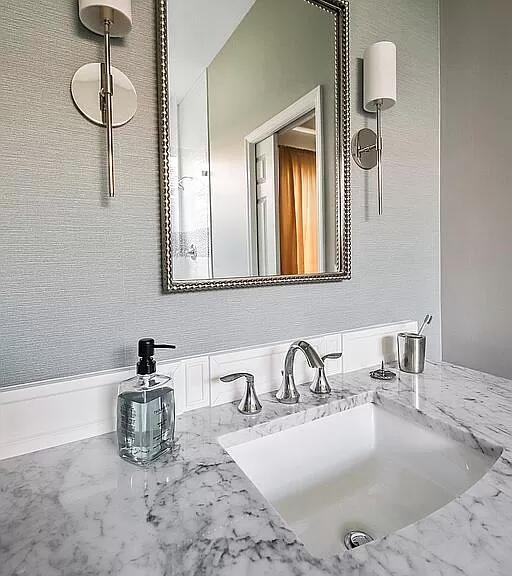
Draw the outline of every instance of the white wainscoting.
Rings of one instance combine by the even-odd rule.
[[[0,390],[0,460],[111,432],[115,429],[115,412],[117,388],[119,382],[134,375],[133,367],[99,373],[33,383]],[[221,383],[219,377],[234,372],[252,372],[255,377],[257,392],[261,394],[275,390],[279,387],[284,357],[291,342],[280,342],[266,345],[158,363],[158,371],[174,378],[177,415],[195,409],[240,400],[245,382]],[[384,358],[388,361],[396,359],[396,333],[403,331],[416,331],[417,322],[402,322],[394,324],[304,338],[314,346],[321,355],[343,350],[343,359],[326,362],[326,374],[348,372],[376,365]],[[314,373],[308,366],[300,352],[297,356],[295,375],[298,384],[311,381]]]
[[[371,366],[378,365],[383,360],[387,363],[397,360],[397,339],[396,337],[399,332],[417,332],[418,328],[418,323],[414,321],[397,324],[385,325],[372,327],[360,330],[356,330],[348,331],[343,333],[343,344],[344,360],[343,371],[347,373]]]

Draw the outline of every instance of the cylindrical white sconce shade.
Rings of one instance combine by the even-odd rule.
[[[84,26],[97,34],[104,35],[104,21],[107,16],[111,22],[110,33],[112,37],[120,37],[124,36],[130,32],[132,27],[132,19],[131,0],[78,0],[79,8],[79,17]]]
[[[378,101],[382,103],[381,110],[385,110],[392,107],[396,102],[397,98],[396,89],[396,47],[394,43],[386,41],[382,41],[371,45],[366,50],[364,54],[364,109],[368,112],[376,112]]]

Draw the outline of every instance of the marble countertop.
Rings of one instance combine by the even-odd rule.
[[[234,404],[190,412],[178,418],[176,449],[145,471],[119,459],[113,434],[71,444],[0,462],[0,575],[55,576],[118,575],[127,576],[234,575],[404,575],[511,575],[512,567],[512,382],[447,364],[429,364],[423,376],[405,376],[372,394],[378,384],[370,379],[367,370],[330,379],[335,389],[329,399],[314,398],[307,387],[301,387],[301,404],[293,406],[280,405],[269,395],[262,396],[263,412],[254,418],[240,416]],[[417,409],[435,419],[458,427],[505,449],[491,471],[467,492],[427,518],[361,548],[324,560],[312,557],[216,440],[222,435],[247,428],[279,428],[278,417],[295,414],[298,421],[322,416],[351,403],[351,397],[369,391],[374,399],[387,398]]]

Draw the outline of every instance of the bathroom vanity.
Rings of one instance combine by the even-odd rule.
[[[504,122],[482,121],[481,107],[493,94],[482,72],[500,80],[499,68],[479,64],[478,56],[489,58],[488,34],[474,34],[468,57],[473,68],[452,65],[465,37],[442,31],[439,1],[367,0],[151,0],[134,4],[133,31],[130,0],[101,0],[101,12],[92,0],[71,3],[18,3],[7,0],[2,7],[0,45],[6,56],[4,118],[4,184],[0,197],[2,262],[0,364],[0,459],[0,482],[0,576],[320,576],[510,576],[512,572],[512,381],[446,364],[429,363],[423,375],[405,375],[383,383],[370,379],[370,364],[395,358],[396,328],[429,311],[435,316],[428,358],[441,358],[440,292],[449,292],[446,334],[459,362],[481,350],[485,369],[505,370],[508,281],[494,259],[499,229],[510,230],[501,196],[508,178],[490,178],[482,150],[491,152],[489,167],[508,167],[494,134]],[[121,456],[133,455],[132,414],[158,414],[150,402],[178,418],[155,419],[160,435],[147,452],[155,461],[143,469],[119,457],[112,410],[120,381]],[[180,358],[167,359],[156,397],[145,397],[156,368],[149,354],[141,354],[143,399],[133,379],[130,344],[143,330],[179,343]],[[442,132],[465,135],[464,125],[489,126],[475,138],[440,142],[440,91],[448,105],[441,118],[454,118]],[[440,212],[440,150],[462,154],[443,199]],[[293,361],[298,347],[318,371],[312,389],[300,379],[300,400],[293,380],[302,370]],[[291,339],[306,334],[322,344],[316,359],[302,341],[288,348]],[[114,63],[131,74],[129,79],[111,66],[110,37],[129,33],[127,41],[112,43]],[[118,125],[117,187],[114,201],[113,126]],[[103,62],[82,65],[99,50],[96,31],[104,37]],[[322,360],[340,357],[344,361],[327,374]],[[75,103],[94,128],[74,111],[68,84],[79,65],[70,89]],[[240,402],[239,376],[245,374],[248,393]],[[111,6],[115,4],[127,18],[122,30]],[[452,98],[443,82],[456,71]],[[464,320],[478,308],[480,316],[468,328]],[[483,30],[478,10],[465,10]],[[106,129],[106,146],[98,147],[102,124]],[[442,269],[457,285],[439,281]],[[479,165],[482,175],[459,168]],[[476,97],[460,106],[460,93]]]
[[[146,576],[205,574],[222,575],[340,574],[453,575],[509,574],[512,563],[512,387],[510,381],[446,364],[429,364],[423,376],[400,375],[394,382],[378,383],[370,379],[366,370],[332,378],[333,392],[328,398],[313,397],[307,386],[300,386],[301,402],[290,407],[279,403],[270,395],[261,396],[263,411],[256,417],[241,416],[234,403],[197,410],[178,417],[175,450],[144,470],[119,459],[113,433],[0,462],[0,525],[1,575],[139,574]],[[261,471],[271,447],[286,467],[289,461],[277,452],[284,446],[303,468],[301,479],[289,473],[272,479],[272,468],[263,476],[285,494],[306,486],[308,470],[328,467],[350,454],[353,462],[365,449],[366,423],[375,421],[374,436],[367,439],[369,450],[377,447],[393,466],[400,461],[412,475],[396,474],[396,482],[406,481],[389,502],[401,502],[404,508],[425,504],[424,516],[397,530],[407,517],[389,518],[387,512],[375,516],[382,526],[371,522],[372,510],[381,512],[379,495],[391,494],[382,482],[354,492],[354,482],[345,481],[344,490],[356,495],[352,505],[353,517],[360,510],[369,526],[353,525],[354,529],[374,530],[375,541],[347,552],[341,533],[333,535],[326,549],[314,548],[306,532],[299,536],[300,522],[294,523],[279,501],[263,487],[250,469],[251,458],[268,443],[252,467]],[[426,484],[412,480],[414,474],[431,477],[430,485],[444,491],[448,482],[459,495],[445,505],[426,493]],[[328,439],[331,447],[314,449],[315,433],[310,426],[323,428],[340,437]],[[460,483],[450,471],[465,461],[468,484]],[[317,484],[314,491],[320,503],[333,493],[332,486]],[[430,466],[429,459],[439,446],[446,463]],[[307,506],[309,497],[293,502],[292,512]],[[234,459],[245,469],[255,484],[245,475]],[[308,440],[299,431],[306,426]],[[441,440],[430,445],[434,434]],[[323,449],[332,454],[327,462]],[[396,419],[387,427],[386,418]],[[368,413],[360,418],[355,411]]]

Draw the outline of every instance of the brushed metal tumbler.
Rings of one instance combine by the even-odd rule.
[[[412,333],[399,333],[397,337],[399,366],[400,370],[407,373],[416,374],[423,373],[424,369],[425,360],[426,340],[425,336]]]

